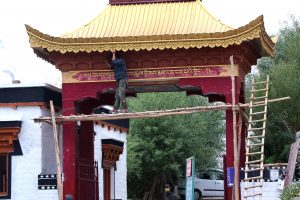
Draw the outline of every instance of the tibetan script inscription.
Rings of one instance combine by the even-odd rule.
[[[230,76],[228,66],[189,66],[187,67],[171,67],[163,68],[133,69],[127,69],[127,75],[129,80],[161,79],[180,78],[184,78],[207,77]],[[94,71],[76,71],[68,72],[63,76],[64,82],[97,82],[114,81],[114,72],[110,70],[102,70]]]

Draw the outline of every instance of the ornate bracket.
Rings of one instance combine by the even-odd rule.
[[[0,128],[0,153],[9,153],[14,151],[14,145],[13,141],[18,139],[18,135],[20,131],[20,127],[6,127],[4,128]]]
[[[102,140],[102,152],[103,158],[102,156],[103,167],[105,168],[109,168],[114,167],[120,156],[123,152],[123,143],[110,139],[106,139],[108,140]]]

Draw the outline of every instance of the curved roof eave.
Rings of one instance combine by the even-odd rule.
[[[40,51],[42,48],[46,52],[56,51],[61,53],[74,52],[72,53],[85,52],[101,52],[113,50],[124,51],[133,50],[137,51],[141,50],[164,49],[193,48],[212,47],[223,47],[225,48],[231,45],[238,45],[245,41],[259,40],[261,56],[274,56],[275,45],[264,29],[263,16],[261,16],[246,25],[236,29],[223,32],[211,33],[167,35],[140,36],[130,37],[97,38],[67,38],[55,37],[44,34],[33,28],[27,25],[26,26],[27,32],[29,36],[29,41],[32,48]]]

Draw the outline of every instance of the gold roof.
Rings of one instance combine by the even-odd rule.
[[[102,13],[89,23],[75,31],[61,36],[64,38],[103,38],[126,37],[149,36],[178,35],[208,33],[223,32],[234,29],[222,23],[208,12],[202,5],[201,1],[193,1],[191,2],[161,3],[144,4],[122,5],[109,5]]]
[[[238,45],[245,41],[254,40],[259,44],[262,55],[273,55],[274,51],[274,44],[270,38],[266,33],[264,27],[262,15],[245,26],[234,29],[222,23],[207,11],[200,0],[196,0],[189,2],[160,3],[122,5],[109,5],[102,13],[89,23],[74,31],[63,35],[60,37],[55,37],[44,34],[33,28],[27,25],[26,26],[31,46],[36,50],[42,48],[48,51],[57,51],[62,53],[71,52],[89,52],[96,51],[100,52],[112,50],[112,49],[125,51],[132,50],[142,50],[163,49],[215,47],[225,47],[236,44]]]

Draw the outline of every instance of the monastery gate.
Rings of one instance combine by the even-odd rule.
[[[31,47],[38,56],[55,65],[62,73],[63,115],[84,114],[90,114],[98,105],[113,104],[116,85],[112,71],[108,67],[106,62],[110,56],[110,50],[119,50],[126,62],[129,81],[129,90],[126,96],[134,96],[140,92],[177,91],[185,91],[187,95],[198,94],[208,97],[210,102],[219,101],[232,104],[229,56],[234,55],[235,70],[234,68],[236,93],[235,98],[236,102],[244,103],[245,75],[250,72],[251,68],[261,56],[269,56],[274,54],[274,44],[265,31],[262,15],[241,28],[234,29],[222,23],[207,11],[200,0],[187,0],[183,1],[171,0],[110,0],[110,5],[97,17],[89,23],[73,32],[57,37],[50,36],[26,25]],[[74,123],[63,123],[63,153],[64,195],[69,194],[73,195],[75,200],[79,200],[78,194],[77,171],[77,161],[82,158],[94,161],[93,155],[94,149],[93,142],[94,135],[92,122],[82,122],[80,128]],[[233,154],[233,118],[231,110],[226,110],[226,167],[233,167],[234,158]],[[242,142],[240,153],[240,167],[244,167],[245,159],[245,143]],[[225,198],[232,199],[232,187],[227,187],[225,181]],[[245,126],[243,122],[241,140],[245,141]]]

